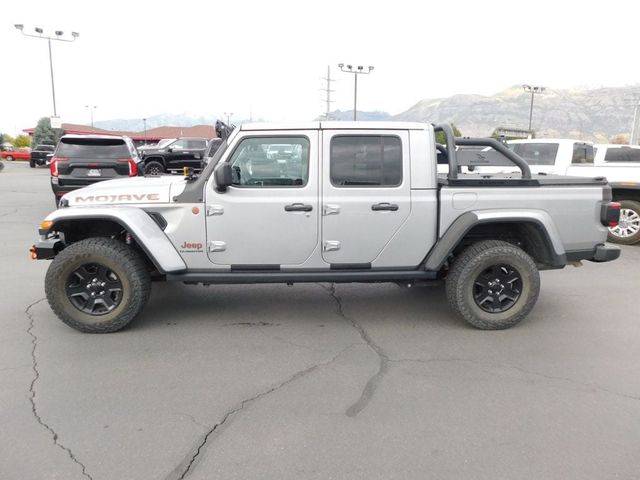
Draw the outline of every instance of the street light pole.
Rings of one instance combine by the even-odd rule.
[[[529,120],[529,126],[528,130],[531,135],[532,129],[532,116],[534,100],[535,93],[541,93],[545,91],[547,87],[527,85],[523,85],[524,92],[531,93],[530,111]]]
[[[144,143],[146,146],[147,142],[147,135],[146,118],[141,119],[143,120],[144,136]]]
[[[85,109],[86,108],[90,110],[90,116],[91,126],[93,129],[94,125],[94,122],[93,111],[98,107],[96,106],[85,105]]]
[[[79,36],[79,32],[71,32],[72,39],[63,38],[64,32],[60,30],[55,30],[55,37],[47,35],[43,35],[44,31],[41,27],[35,27],[34,30],[37,34],[37,35],[26,33],[23,24],[16,24],[13,26],[23,34],[23,35],[36,38],[47,39],[48,43],[51,82],[53,105],[53,109],[54,117],[57,117],[57,113],[55,92],[54,77],[51,42],[52,40],[68,42],[74,42]]]
[[[226,115],[227,122],[227,126],[230,126],[230,118],[232,117],[233,113],[234,112],[224,112],[225,117]]]
[[[357,120],[357,85],[358,75],[363,74],[370,74],[373,70],[375,66],[368,66],[366,71],[364,70],[364,66],[358,66],[354,68],[352,65],[340,63],[338,66],[342,72],[354,74],[354,100],[353,121]]]

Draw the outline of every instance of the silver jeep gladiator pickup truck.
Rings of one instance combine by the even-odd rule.
[[[607,228],[618,222],[620,205],[611,201],[611,190],[605,179],[531,175],[527,162],[499,142],[489,139],[454,139],[450,126],[418,123],[319,122],[289,125],[244,125],[231,132],[199,177],[164,176],[106,181],[64,195],[60,207],[40,224],[40,239],[31,249],[33,259],[53,259],[45,279],[46,296],[53,311],[64,323],[84,332],[113,332],[129,324],[141,311],[150,294],[152,279],[197,284],[231,284],[321,282],[389,282],[415,284],[444,280],[450,307],[470,324],[481,329],[503,329],[515,325],[532,310],[540,290],[539,270],[560,268],[583,260],[602,262],[617,259],[620,249],[606,246]],[[456,149],[468,147],[494,147],[519,167],[518,175],[461,175]],[[437,175],[437,160],[445,158],[449,168],[446,176]],[[447,145],[436,144],[435,132],[444,132]]]

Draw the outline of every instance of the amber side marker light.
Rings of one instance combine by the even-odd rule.
[[[53,221],[49,220],[43,220],[40,224],[40,228],[42,229],[46,229],[46,230],[50,229],[53,224]]]

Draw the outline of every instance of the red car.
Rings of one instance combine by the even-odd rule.
[[[21,148],[17,150],[12,150],[2,151],[0,155],[1,155],[2,159],[10,161],[17,160],[30,160],[31,156],[30,149],[26,148]]]

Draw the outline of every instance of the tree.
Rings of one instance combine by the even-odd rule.
[[[24,134],[16,136],[14,142],[14,146],[17,148],[30,147],[31,145],[31,140],[29,136],[27,135],[22,135]]]
[[[446,145],[446,138],[444,132],[437,132],[435,137],[436,143],[440,143],[441,144]],[[451,124],[452,129],[455,137],[462,137],[462,134],[458,128],[453,124]]]
[[[61,130],[51,128],[50,119],[47,117],[42,117],[38,122],[34,131],[32,144],[36,145],[43,144],[49,144],[56,145],[61,135]]]
[[[2,139],[2,143],[9,143],[13,145],[15,141],[14,137],[8,134],[3,134]]]

